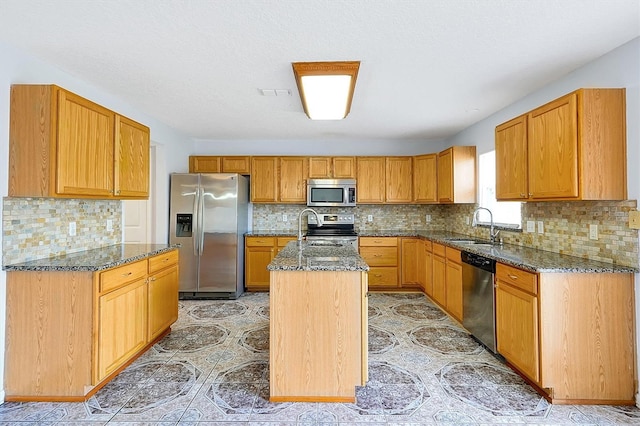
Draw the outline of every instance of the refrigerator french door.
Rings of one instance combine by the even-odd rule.
[[[181,299],[192,298],[226,298],[235,299],[244,291],[244,247],[243,238],[247,230],[248,216],[248,179],[240,175],[220,173],[212,174],[177,174],[171,174],[170,199],[170,244],[180,244],[179,253],[180,295]]]

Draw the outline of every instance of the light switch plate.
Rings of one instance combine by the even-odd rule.
[[[113,220],[111,219],[107,219],[106,224],[106,230],[109,231],[113,231]]]
[[[76,234],[76,222],[70,222],[69,225],[69,232],[68,230],[69,236],[75,236]]]
[[[430,214],[426,214],[425,216],[425,220],[427,223],[431,222],[431,216]]]
[[[634,210],[629,212],[629,228],[634,229],[640,229],[640,211]]]
[[[373,220],[373,216],[372,215],[368,215],[367,217],[367,221],[370,222],[374,221]]]
[[[537,230],[538,234],[544,234],[544,226],[543,221],[538,221],[537,224]]]
[[[526,231],[529,233],[534,233],[535,231],[535,221],[529,220],[528,220],[526,224]]]
[[[589,227],[589,239],[594,240],[598,240],[598,226],[595,224],[590,224]]]
[[[287,214],[282,214],[282,220],[283,222],[287,222],[288,221],[288,217]]]

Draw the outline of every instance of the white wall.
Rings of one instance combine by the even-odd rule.
[[[462,145],[473,144],[478,146],[478,154],[494,150],[494,130],[497,125],[578,88],[597,87],[626,87],[627,109],[627,171],[628,199],[638,200],[640,196],[640,128],[640,38],[636,38],[581,68],[531,94],[467,129],[447,141],[449,145]],[[640,324],[640,297],[636,297],[636,324]],[[640,296],[640,274],[635,275],[635,294]],[[640,353],[640,333],[636,333],[636,353]],[[640,374],[640,357],[638,357],[637,374]],[[640,405],[640,393],[636,397],[636,405]]]
[[[187,164],[189,152],[193,150],[193,143],[190,138],[181,134],[98,88],[80,80],[69,74],[33,58],[13,48],[0,43],[0,114],[0,173],[0,195],[6,198],[8,191],[8,161],[10,85],[15,84],[55,84],[147,125],[151,128],[152,143],[161,148],[157,169],[166,175],[166,170],[173,166],[165,163]],[[0,402],[4,401],[5,309],[6,305],[6,273],[0,270],[0,350]],[[159,195],[158,203],[168,204],[167,198],[168,190],[168,178],[160,178],[156,189]],[[159,219],[158,228],[168,229],[168,213]],[[167,232],[163,232],[156,236],[156,241],[167,242]]]

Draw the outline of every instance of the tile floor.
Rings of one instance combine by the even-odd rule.
[[[640,409],[635,407],[550,405],[421,294],[372,294],[370,298],[369,367],[370,379],[366,387],[357,389],[357,401],[353,404],[305,403],[270,403],[268,377],[268,295],[251,293],[235,301],[181,301],[179,319],[170,334],[119,375],[86,403],[5,403],[0,406],[0,425],[207,425],[340,425],[365,423],[369,425],[478,425],[482,424],[589,425],[640,424]]]

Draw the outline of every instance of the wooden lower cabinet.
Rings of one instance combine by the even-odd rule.
[[[247,236],[245,239],[245,287],[246,291],[269,291],[270,277],[267,267],[280,250],[284,248],[288,242],[296,240],[296,237],[255,237]]]
[[[370,267],[368,279],[369,290],[397,290],[399,287],[399,281],[398,260],[399,256],[398,249],[398,237],[359,237],[359,254]]]
[[[432,296],[431,294],[432,299],[442,307],[446,307],[446,267],[445,246],[439,244],[433,243],[432,248]]]
[[[449,313],[461,323],[463,320],[463,293],[462,276],[461,253],[459,250],[450,247],[446,247],[446,270],[445,274],[446,290],[446,308]]]
[[[178,256],[177,249],[159,255],[107,270],[94,272],[74,271],[7,271],[7,339],[5,362],[5,401],[84,401],[103,386],[118,372],[137,357],[168,329],[177,317],[178,276],[177,272]]]
[[[136,353],[147,345],[147,324],[148,318],[147,303],[148,291],[146,279],[139,279],[116,290],[99,297],[98,308],[98,333],[96,345],[98,349],[98,365],[97,380],[100,381],[115,371]]]
[[[636,370],[635,365],[634,302],[633,275],[624,273],[544,273],[536,274],[498,263],[496,270],[496,321],[498,350],[512,366],[537,385],[554,404],[634,404]]]
[[[423,246],[420,239],[411,237],[404,237],[399,240],[401,241],[400,254],[401,276],[400,287],[412,289],[421,289],[421,276],[423,268],[421,264],[423,249],[419,251],[419,246]]]

